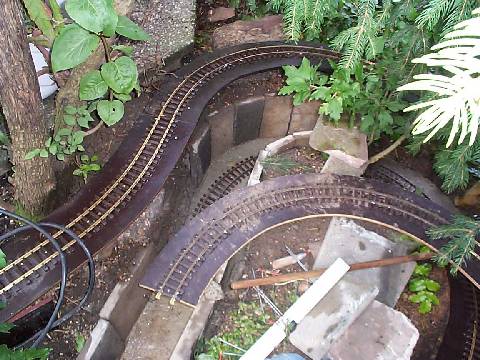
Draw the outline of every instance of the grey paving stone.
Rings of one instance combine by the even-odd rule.
[[[418,331],[408,318],[403,314],[375,300],[349,328],[345,333],[331,348],[324,360],[406,360],[410,359],[414,348],[419,336]]]
[[[247,141],[256,139],[258,137],[263,116],[265,101],[265,97],[262,96],[258,97],[252,97],[235,104],[235,116],[233,124],[233,139],[234,145],[238,145]]]
[[[368,284],[363,283],[357,279],[342,279],[315,307],[297,326],[293,333],[289,337],[290,342],[296,347],[314,360],[321,360],[333,343],[337,341],[344,333],[348,328],[370,303],[374,300],[378,293],[378,289]]]
[[[169,299],[165,297],[161,297],[158,301],[149,302],[138,319],[128,338],[125,350],[122,356],[121,360],[152,360],[169,359],[181,335],[193,312],[193,308],[176,302],[173,308],[169,303]]]
[[[328,267],[335,260],[340,257],[348,263],[354,263],[381,259],[389,257],[406,255],[409,249],[406,243],[397,243],[383,237],[358,225],[351,220],[335,218],[331,221],[318,255],[315,261],[314,268],[319,268]],[[346,275],[345,278],[350,279],[355,279],[369,284],[378,288],[379,292],[377,299],[385,304],[393,307],[397,302],[409,279],[415,266],[414,262],[396,265],[392,266],[354,271]]]
[[[196,187],[200,183],[211,162],[211,133],[209,124],[205,122],[196,127],[189,144],[189,153],[190,171],[193,183]]]
[[[220,110],[212,113],[207,116],[207,121],[209,122],[211,130],[211,157],[214,159],[220,156],[233,146],[233,125],[235,114],[235,110],[233,104]]]
[[[259,137],[281,137],[287,135],[293,104],[292,103],[292,98],[288,96],[265,96],[265,105],[263,114],[263,118],[260,129]]]
[[[289,128],[288,133],[291,134],[295,132],[311,130],[313,129],[316,123],[319,116],[318,111],[321,104],[319,101],[312,101],[310,102],[303,103],[297,106],[293,106]]]
[[[117,332],[109,322],[101,318],[91,333],[91,336],[78,356],[76,360],[105,360],[107,359],[112,360],[120,358],[124,348],[124,343]]]

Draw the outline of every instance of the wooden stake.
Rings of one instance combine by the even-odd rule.
[[[272,285],[292,281],[303,280],[318,277],[327,269],[319,269],[317,270],[302,272],[297,272],[261,278],[236,281],[231,283],[231,288],[235,290],[265,285]],[[381,267],[390,266],[413,261],[422,261],[431,259],[434,255],[431,253],[422,253],[420,254],[409,255],[377,260],[358,263],[350,265],[350,271]]]

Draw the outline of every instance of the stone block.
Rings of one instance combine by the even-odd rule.
[[[349,328],[345,333],[331,348],[324,360],[409,360],[419,336],[419,332],[407,317],[403,314],[375,300]]]
[[[252,97],[243,101],[239,102],[235,104],[235,116],[233,124],[233,139],[234,145],[238,145],[248,141],[258,138],[263,116],[265,102],[265,98],[262,96],[260,97]]]
[[[321,173],[325,173],[339,175],[344,175],[355,176],[360,177],[364,172],[367,167],[367,163],[363,166],[359,167],[355,167],[348,163],[338,158],[333,156],[329,156],[329,157],[322,168]]]
[[[293,104],[291,96],[266,96],[262,122],[261,124],[259,136],[264,138],[267,137],[282,137],[287,135]]]
[[[122,356],[121,360],[152,360],[169,359],[193,312],[193,308],[179,303],[175,303],[175,307],[169,304],[170,298],[162,297],[159,299],[147,304],[137,321],[128,338],[125,350]]]
[[[378,293],[378,289],[362,282],[357,279],[342,279],[334,287],[297,326],[293,332],[289,337],[290,342],[300,350],[314,360],[320,360],[327,352],[332,344],[338,340],[355,320],[374,299]]]
[[[317,101],[312,101],[310,102],[306,102],[299,105],[293,107],[291,117],[288,133],[291,134],[295,132],[305,131],[312,130],[316,123],[319,116],[318,112],[321,102]]]
[[[189,144],[189,154],[190,172],[194,186],[198,186],[202,180],[204,175],[208,168],[211,162],[211,133],[209,123],[203,123],[196,127]]]
[[[219,111],[215,111],[207,116],[207,120],[210,126],[211,132],[211,157],[214,159],[220,156],[233,146],[233,125],[235,114],[234,106],[228,106]]]
[[[122,354],[125,345],[121,338],[112,325],[107,321],[101,318],[93,330],[89,339],[78,356],[76,360],[92,360],[119,359]]]
[[[213,34],[213,45],[214,49],[246,43],[252,43],[266,41],[284,40],[282,16],[278,15],[271,16],[267,16],[260,19],[246,21],[242,20],[236,21],[230,24],[224,25],[216,29]]]
[[[135,265],[131,272],[131,276],[127,282],[119,282],[112,291],[101,310],[99,315],[101,319],[109,321],[112,326],[114,326],[117,332],[122,339],[126,339],[128,335],[146,304],[151,293],[147,290],[139,287],[138,283],[146,267],[154,255],[154,246],[151,244],[146,248],[135,258]]]
[[[350,220],[336,218],[331,221],[318,255],[314,264],[315,269],[327,267],[335,260],[340,257],[350,264],[355,263],[381,259],[389,257],[406,255],[408,251],[408,245],[401,243],[396,243],[362,227]],[[394,306],[406,286],[415,266],[414,262],[385,267],[360,270],[351,272],[344,277],[348,279],[356,279],[379,289],[378,300],[389,306]]]
[[[211,22],[215,22],[227,20],[231,18],[235,17],[235,10],[234,8],[222,7],[216,7],[218,8],[211,9],[209,12],[208,17],[208,21]]]

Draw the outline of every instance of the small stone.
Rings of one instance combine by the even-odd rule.
[[[349,328],[345,333],[330,349],[328,354],[323,360],[370,360],[374,359],[383,360],[409,360],[412,354],[419,337],[419,332],[407,317],[403,314],[375,300]]]
[[[340,338],[347,329],[371,302],[374,300],[378,293],[378,289],[355,279],[346,279],[344,278],[334,286],[334,287],[297,326],[295,330],[289,337],[290,342],[296,347],[314,360],[320,360],[327,352],[332,344]]]
[[[261,19],[248,21],[240,20],[220,27],[215,30],[212,37],[214,50],[215,49],[246,43],[282,40],[284,39],[282,17],[279,15],[275,15],[271,16],[267,16]]]
[[[208,17],[208,21],[211,22],[215,22],[227,20],[231,18],[235,17],[235,10],[234,8],[224,7],[218,7],[209,11]]]

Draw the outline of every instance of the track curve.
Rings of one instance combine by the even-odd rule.
[[[141,286],[186,304],[195,305],[204,289],[220,267],[243,246],[264,232],[286,223],[314,217],[324,217],[341,216],[374,223],[406,234],[427,245],[434,250],[443,245],[446,241],[437,241],[433,244],[425,242],[425,231],[431,226],[445,224],[451,218],[451,213],[425,198],[379,181],[343,176],[309,174],[281,177],[239,190],[217,201],[215,205],[209,207],[181,229],[166,245],[150,266],[141,282]],[[468,265],[468,275],[465,271],[456,278],[450,277],[451,297],[450,318],[437,360],[463,360],[480,359],[479,338],[477,329],[479,318],[477,300],[480,293],[475,279],[480,272],[480,262],[473,260]]]
[[[160,190],[182,153],[202,111],[208,102],[216,93],[235,79],[258,72],[276,68],[287,64],[298,65],[304,56],[316,63],[323,63],[323,69],[329,69],[326,59],[337,60],[339,53],[327,50],[322,45],[305,43],[296,45],[277,42],[248,44],[226,49],[201,57],[178,71],[175,78],[165,84],[149,105],[137,113],[138,124],[106,165],[100,175],[93,178],[74,200],[49,215],[46,220],[64,225],[84,239],[91,252],[95,253],[111,241],[136,218]],[[33,301],[55,284],[59,277],[59,265],[57,255],[46,240],[30,236],[17,239],[6,244],[3,248],[9,259],[8,265],[0,271],[0,301],[7,302],[7,307],[0,312],[0,322],[4,321]],[[56,232],[54,236],[68,254],[69,268],[74,269],[85,261],[74,243],[63,236],[62,232]]]

